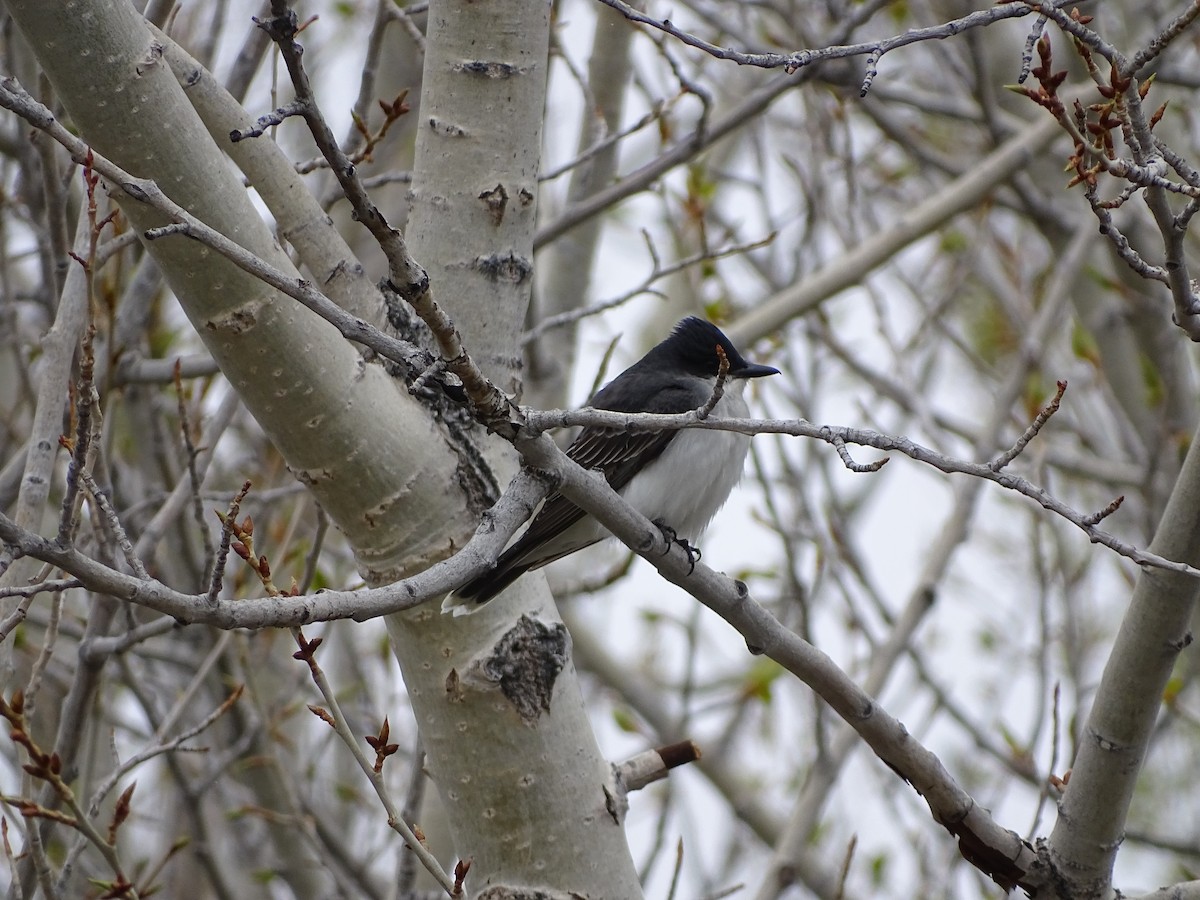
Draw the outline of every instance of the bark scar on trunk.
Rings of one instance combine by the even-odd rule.
[[[556,678],[565,666],[569,657],[570,637],[563,623],[548,625],[524,614],[513,627],[501,637],[494,647],[492,655],[482,663],[482,672],[487,679],[497,685],[525,722],[532,725],[543,712],[549,712]]]

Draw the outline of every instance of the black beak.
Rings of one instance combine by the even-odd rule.
[[[768,376],[781,373],[778,369],[764,365],[750,363],[747,363],[735,370],[731,368],[729,372],[729,377],[740,378],[755,378]]]

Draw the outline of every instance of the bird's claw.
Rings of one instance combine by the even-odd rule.
[[[654,524],[659,528],[665,543],[665,548],[662,555],[666,555],[670,550],[671,544],[675,543],[678,539],[677,532],[671,526],[655,520]]]
[[[664,539],[666,546],[663,555],[669,553],[672,544],[680,546],[687,555],[689,562],[688,576],[694,572],[696,562],[701,559],[702,553],[700,549],[690,544],[686,539],[678,537],[677,532],[669,525],[657,521],[653,523],[658,527]]]

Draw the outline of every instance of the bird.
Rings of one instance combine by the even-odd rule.
[[[616,493],[662,529],[665,538],[684,547],[693,563],[700,553],[679,534],[697,538],[716,515],[740,479],[750,440],[750,436],[730,431],[691,429],[631,433],[587,425],[567,448],[566,455],[586,469],[599,470]],[[711,413],[724,417],[746,417],[750,413],[742,392],[749,379],[779,374],[778,368],[747,362],[720,328],[697,316],[682,318],[668,337],[593,395],[589,405],[597,409],[631,413],[677,414],[701,408],[711,398],[719,375],[722,354],[728,364],[724,391]],[[447,608],[486,603],[524,574],[612,536],[601,524],[557,491],[546,499],[523,534],[500,555],[494,567],[471,580],[448,597]]]

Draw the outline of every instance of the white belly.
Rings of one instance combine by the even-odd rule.
[[[629,504],[648,518],[672,527],[679,537],[694,542],[709,524],[741,477],[750,442],[749,436],[733,432],[701,429],[684,429],[678,434],[659,457],[631,480],[622,493]],[[745,381],[732,381],[712,415],[724,417],[748,417],[749,411],[742,394]]]

